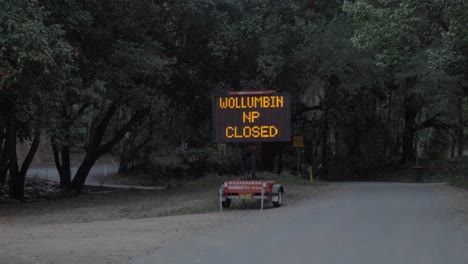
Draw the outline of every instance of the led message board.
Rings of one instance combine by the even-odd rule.
[[[237,95],[218,95],[213,97],[213,136],[215,142],[272,142],[291,141],[290,94],[273,93],[269,94],[251,94],[245,93]]]

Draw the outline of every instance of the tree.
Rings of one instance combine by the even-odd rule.
[[[73,49],[63,40],[63,32],[58,25],[48,25],[44,22],[48,14],[34,1],[17,1],[1,0],[0,25],[2,32],[0,39],[0,97],[1,113],[4,131],[3,141],[2,174],[0,178],[4,179],[6,170],[4,166],[7,164],[10,198],[22,200],[24,196],[24,182],[26,173],[38,147],[42,129],[42,123],[49,101],[47,96],[48,88],[45,84],[54,70],[62,67],[72,60]],[[23,140],[28,139],[33,139],[31,148],[20,168],[18,163],[16,149],[17,139]]]
[[[380,1],[376,3],[372,1],[357,0],[359,1],[345,3],[344,9],[360,24],[353,39],[354,44],[361,48],[375,51],[377,63],[393,74],[399,86],[404,92],[403,104],[404,108],[404,127],[402,135],[402,152],[400,163],[404,163],[415,159],[414,139],[416,131],[418,130],[417,117],[425,103],[430,97],[425,96],[424,89],[416,89],[417,84],[424,83],[424,76],[435,74],[427,67],[429,49],[435,47],[444,34],[450,32],[450,10],[456,5],[447,1]],[[428,119],[421,122],[427,127],[436,126],[443,122],[428,116]],[[448,96],[442,89],[442,85],[436,85],[440,92],[440,97]],[[453,86],[449,83],[445,83],[446,87],[453,90]],[[440,84],[446,77],[434,81]],[[446,129],[451,124],[445,124]]]
[[[65,187],[70,187],[78,192],[82,189],[90,170],[99,157],[108,152],[131,130],[142,122],[150,114],[159,111],[162,100],[161,90],[168,80],[169,66],[173,61],[164,55],[165,49],[157,40],[156,35],[153,31],[155,19],[154,12],[158,12],[158,6],[148,1],[138,1],[124,2],[104,1],[97,3],[82,5],[72,1],[57,4],[43,3],[54,14],[54,18],[65,23],[64,28],[68,30],[66,34],[69,40],[78,50],[78,62],[68,77],[66,86],[56,94],[57,98],[49,131],[56,164],[61,176],[61,184]],[[85,152],[85,156],[74,176],[70,174],[70,150],[81,146]],[[77,9],[84,19],[78,24],[75,16],[63,16],[63,5],[70,5]],[[124,113],[125,119],[119,118],[119,113]]]

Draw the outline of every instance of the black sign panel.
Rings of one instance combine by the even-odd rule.
[[[271,94],[263,94],[223,95],[213,96],[213,134],[215,142],[272,142],[291,141],[290,94],[273,93]]]

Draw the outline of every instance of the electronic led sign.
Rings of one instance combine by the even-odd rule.
[[[290,97],[289,94],[274,93],[266,94],[249,94],[249,92],[242,92],[241,94],[227,95],[218,95],[213,97],[213,134],[215,142],[272,142],[291,141]]]

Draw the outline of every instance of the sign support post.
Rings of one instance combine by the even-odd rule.
[[[300,169],[301,151],[303,150],[301,150],[304,146],[304,137],[302,136],[294,136],[293,139],[293,147],[297,148],[296,149],[297,167],[296,171],[297,175],[298,177],[300,173]]]
[[[256,177],[256,158],[257,150],[256,152],[257,147],[257,143],[253,143],[251,146],[251,178],[253,181]]]
[[[296,168],[297,168],[296,171],[298,177],[300,174],[300,149],[298,148],[296,148],[297,165]]]

